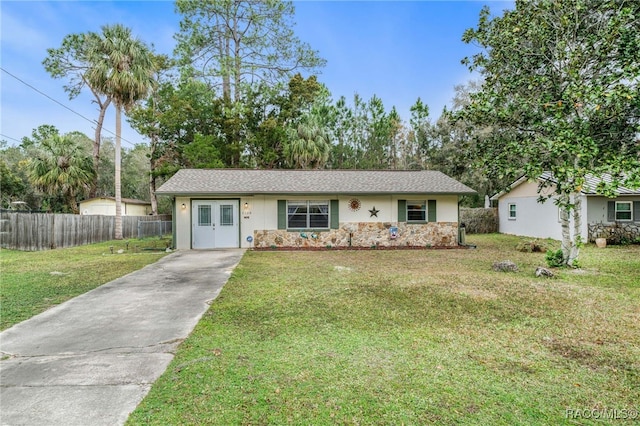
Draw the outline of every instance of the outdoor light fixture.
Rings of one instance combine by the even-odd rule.
[[[186,209],[186,205],[187,204],[183,203],[181,205],[182,210],[185,210]]]
[[[244,204],[244,208],[245,210],[248,209],[248,202],[245,202]]]

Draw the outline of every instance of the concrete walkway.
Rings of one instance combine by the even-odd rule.
[[[148,392],[152,384],[166,369],[177,347],[190,333],[210,304],[217,296],[244,252],[241,248],[233,250],[176,252],[151,265],[66,302],[0,333],[0,425],[122,425],[129,415]]]

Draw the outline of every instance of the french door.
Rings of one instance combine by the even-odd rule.
[[[192,248],[197,249],[228,248],[239,248],[239,201],[235,200],[192,200]]]

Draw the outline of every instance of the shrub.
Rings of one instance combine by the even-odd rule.
[[[546,261],[548,266],[551,267],[560,267],[564,266],[564,259],[562,249],[557,249],[559,250],[547,250],[546,255]]]

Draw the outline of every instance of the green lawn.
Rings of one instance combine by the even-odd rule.
[[[477,244],[477,250],[269,252],[247,252],[222,292],[190,336],[180,347],[176,357],[129,419],[128,424],[314,424],[442,424],[509,425],[590,424],[591,419],[566,419],[566,410],[616,409],[618,414],[639,408],[640,394],[640,246],[596,248],[590,244],[581,251],[582,270],[559,270],[555,279],[534,278],[534,267],[545,264],[543,253],[521,253],[513,249],[519,238],[492,235],[468,237],[468,242]],[[520,273],[492,272],[492,262],[507,259],[518,263]],[[631,420],[610,420],[603,423],[630,424]]]
[[[4,249],[0,250],[0,330],[4,330],[49,308],[156,261],[167,253],[160,251],[153,251],[148,248],[166,248],[165,240],[155,239],[113,241],[70,248],[31,252],[16,251]]]

